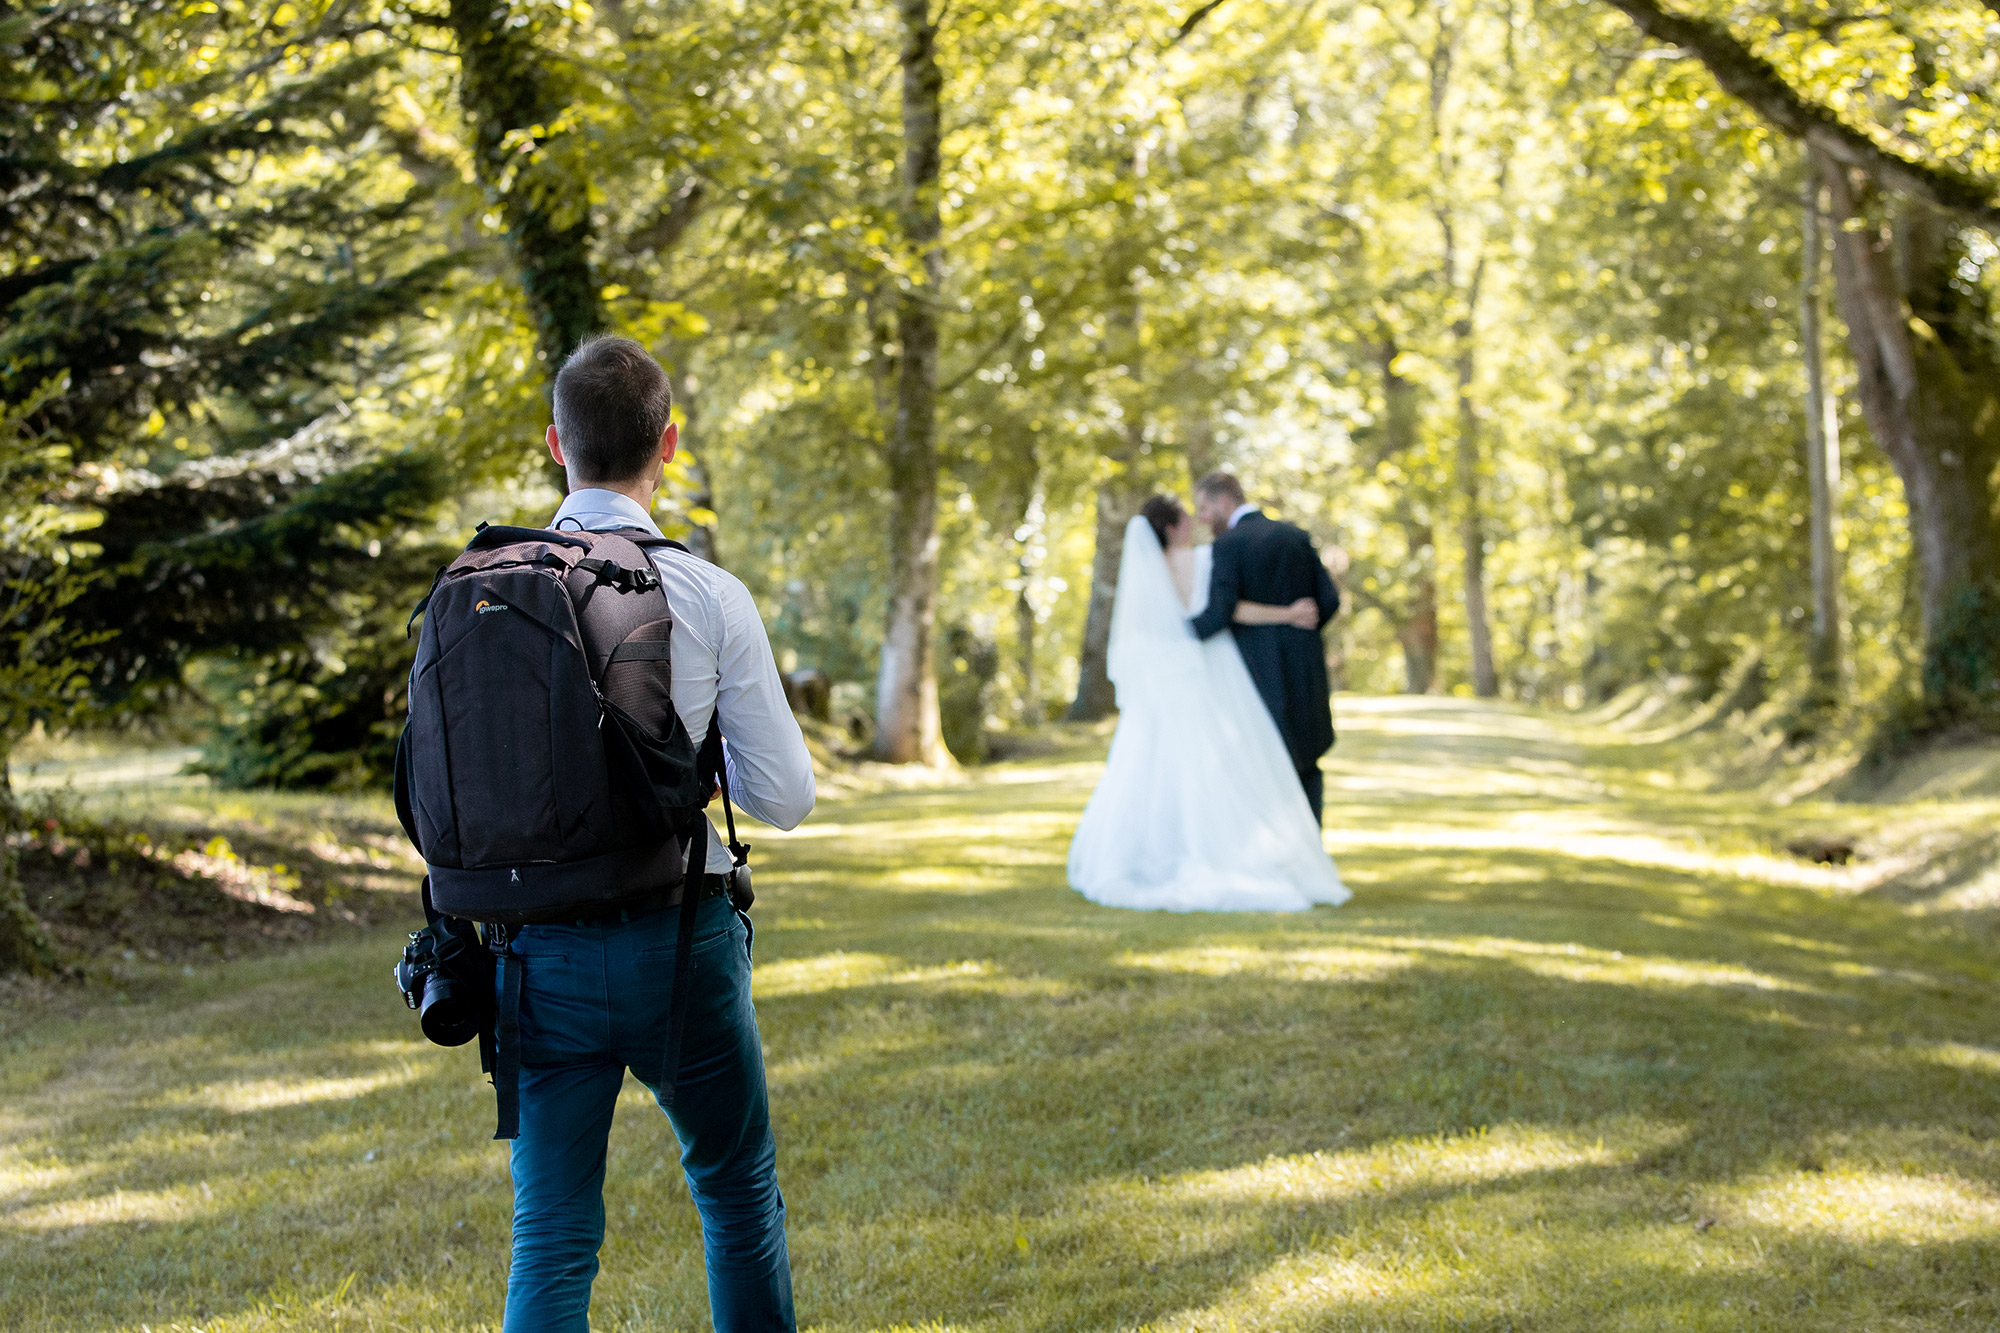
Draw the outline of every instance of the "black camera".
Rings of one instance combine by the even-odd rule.
[[[412,932],[402,958],[393,972],[408,1007],[418,1011],[424,1036],[437,1045],[451,1047],[465,1044],[479,1035],[492,1021],[494,961],[469,921],[444,916],[421,930]]]

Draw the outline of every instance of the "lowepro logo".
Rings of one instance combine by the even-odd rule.
[[[510,609],[506,604],[493,602],[482,599],[475,604],[475,612],[481,615]]]

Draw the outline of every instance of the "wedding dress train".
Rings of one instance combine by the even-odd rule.
[[[1229,633],[1197,641],[1186,621],[1206,604],[1210,549],[1197,549],[1193,607],[1182,604],[1158,540],[1144,517],[1128,524],[1112,620],[1107,666],[1121,710],[1104,773],[1073,838],[1068,859],[1069,882],[1083,895],[1106,906],[1183,911],[1287,911],[1345,902],[1349,897],[1327,852],[1282,740]]]

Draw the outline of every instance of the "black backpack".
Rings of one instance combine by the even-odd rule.
[[[408,720],[396,751],[395,802],[401,824],[426,863],[425,913],[484,923],[500,979],[495,1031],[482,1034],[482,1063],[496,1075],[502,1139],[515,1137],[517,1123],[519,967],[509,965],[510,926],[583,919],[656,904],[694,874],[684,890],[662,1094],[671,1105],[690,973],[693,927],[706,865],[708,824],[703,814],[721,754],[716,726],[700,757],[671,701],[671,607],[645,547],[676,544],[640,531],[556,531],[482,524],[463,553],[441,570],[409,621],[424,620],[410,680]]]
[[[551,531],[483,525],[464,552],[442,570],[416,612],[425,617],[410,680],[408,721],[398,750],[396,788],[398,815],[426,863],[439,912],[499,926],[577,919],[642,904],[678,887],[707,794],[697,779],[696,752],[671,701],[671,609],[652,563],[632,533]]]

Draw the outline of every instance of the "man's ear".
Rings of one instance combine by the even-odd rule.
[[[545,442],[552,459],[559,466],[567,468],[566,460],[560,444],[558,433],[556,426],[552,424],[547,428],[545,435]]]
[[[661,438],[660,458],[663,466],[671,463],[677,451],[678,441],[678,425],[670,420],[663,431]],[[551,427],[551,440],[553,444],[553,427]]]

